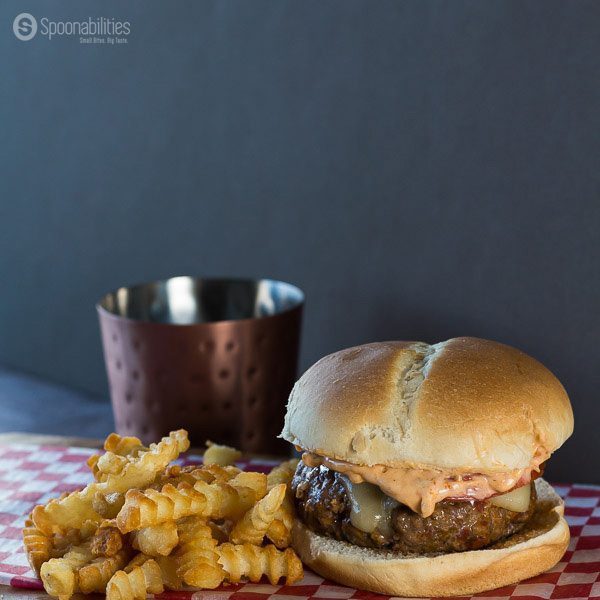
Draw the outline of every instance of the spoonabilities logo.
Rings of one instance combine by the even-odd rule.
[[[18,39],[22,41],[29,41],[36,35],[38,27],[35,17],[29,13],[21,13],[14,18],[13,25],[13,32]]]
[[[18,40],[29,41],[35,36],[45,38],[49,41],[57,37],[63,37],[78,38],[80,44],[97,44],[114,45],[127,44],[131,29],[131,23],[127,21],[121,21],[113,17],[97,16],[90,16],[82,20],[53,20],[43,15],[39,20],[29,13],[21,13],[13,20],[13,31]]]

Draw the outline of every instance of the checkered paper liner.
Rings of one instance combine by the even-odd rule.
[[[0,445],[0,584],[21,588],[41,589],[41,584],[29,566],[22,546],[21,532],[26,516],[36,504],[44,503],[62,492],[80,488],[91,481],[91,475],[85,461],[95,451],[91,449],[22,444]],[[550,571],[521,583],[474,596],[490,600],[535,599],[600,598],[600,486],[573,484],[562,484],[554,487],[565,500],[565,513],[571,529],[571,543],[562,560]],[[275,586],[249,583],[223,586],[219,589],[193,592],[166,592],[159,596],[168,600],[306,600],[310,598],[351,599],[367,600],[385,597],[332,583],[307,570],[304,579],[292,586]],[[241,461],[240,466],[247,469],[268,472],[277,462],[252,459]],[[187,456],[185,463],[201,463],[201,457]]]

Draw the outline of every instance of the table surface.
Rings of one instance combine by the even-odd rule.
[[[71,466],[101,446],[100,440],[18,433],[0,434],[0,452],[4,465],[0,477],[4,492],[11,489],[15,495],[4,494],[7,503],[4,509],[11,518],[2,525],[5,548],[3,563],[2,581],[11,581],[15,587],[3,586],[0,590],[0,600],[13,597],[38,599],[50,597],[38,589],[26,589],[30,582],[35,583],[31,572],[23,561],[21,546],[15,545],[23,517],[21,510],[28,510],[29,504],[54,492],[80,485],[90,475],[83,464],[75,472]],[[562,560],[550,570],[529,580],[469,598],[473,600],[482,597],[492,600],[529,600],[570,599],[583,600],[600,597],[600,487],[586,484],[565,483],[555,485],[555,489],[565,500],[565,512],[571,528],[571,543]],[[255,600],[275,600],[285,594],[289,600],[305,600],[330,598],[345,599],[376,600],[376,595],[330,582],[307,570],[305,577],[297,589],[278,586],[241,584],[239,588],[222,590],[219,599],[246,600],[250,596]],[[267,469],[280,461],[282,457],[252,455],[241,461],[245,468]],[[191,454],[191,460],[202,460],[196,451]],[[64,472],[69,473],[67,482],[60,478]],[[51,451],[47,446],[56,446],[58,451]],[[214,594],[205,598],[215,600]],[[25,509],[21,506],[26,498]],[[80,600],[86,597],[78,594]]]

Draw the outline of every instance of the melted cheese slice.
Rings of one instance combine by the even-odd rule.
[[[490,503],[502,508],[515,512],[525,512],[528,510],[531,496],[531,482],[530,484],[517,488],[507,493],[490,498]]]
[[[351,525],[364,532],[371,533],[376,529],[386,536],[393,533],[391,522],[393,509],[398,505],[397,501],[383,493],[378,486],[368,483],[352,483],[347,477],[343,477],[351,507],[350,516]]]

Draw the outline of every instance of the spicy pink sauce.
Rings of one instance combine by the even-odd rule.
[[[532,466],[500,473],[487,474],[445,471],[429,469],[390,467],[382,465],[364,466],[333,459],[305,451],[301,458],[307,466],[313,467],[323,465],[348,477],[352,483],[361,483],[365,481],[376,485],[386,494],[425,517],[430,516],[433,512],[437,503],[447,498],[481,500],[527,484],[536,477],[532,473],[540,470],[540,465],[547,457],[547,453],[537,453]]]

